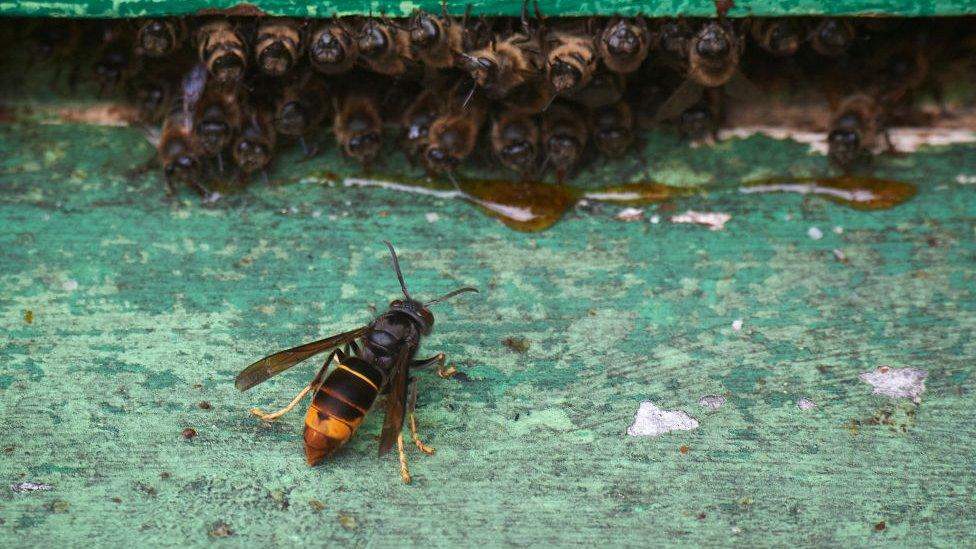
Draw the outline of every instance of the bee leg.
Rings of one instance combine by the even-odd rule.
[[[417,395],[417,384],[413,381],[410,388],[410,395],[408,401],[408,418],[410,431],[412,440],[419,450],[428,455],[433,455],[436,450],[422,442],[418,434],[416,424],[415,411]]]
[[[270,182],[267,170],[266,169],[262,169],[261,171],[262,177],[264,184],[270,186]]]
[[[324,380],[324,374],[332,360],[337,357],[338,351],[333,351],[326,360],[314,379],[306,386],[284,407],[274,412],[268,413],[256,407],[250,410],[251,414],[268,423],[275,421],[290,411],[315,387],[316,391]]]
[[[308,158],[312,157],[316,155],[318,151],[318,146],[316,142],[309,146],[304,136],[299,136],[299,142],[302,148],[304,156]]]
[[[402,432],[397,436],[397,443],[399,458],[400,473],[404,483],[409,484],[411,483],[412,479],[408,468]]]
[[[222,156],[223,155],[222,151],[218,151],[217,155],[216,156],[217,158],[218,170],[220,174],[223,174],[224,170],[224,166]]]

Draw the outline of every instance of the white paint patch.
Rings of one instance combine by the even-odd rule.
[[[968,185],[969,184],[976,184],[976,175],[958,174],[955,179],[958,184]]]
[[[719,395],[707,395],[700,398],[698,402],[701,406],[707,409],[712,410],[716,410],[722,407],[726,402],[726,397]]]
[[[48,491],[53,489],[53,486],[45,483],[29,482],[23,482],[19,483],[15,483],[10,485],[11,490],[16,493],[23,493],[39,491]]]
[[[847,257],[843,250],[839,249],[833,249],[832,252],[836,260],[843,263],[847,261]]]
[[[322,214],[323,213],[319,210],[314,210],[313,212],[312,210],[311,216],[314,218],[320,218]]]
[[[817,227],[813,226],[807,230],[808,237],[814,240],[820,240],[823,236],[823,231]]]
[[[800,398],[796,401],[796,405],[800,410],[807,411],[816,408],[817,406],[815,402],[809,399],[804,397],[805,398]]]
[[[425,214],[425,217],[428,223],[434,223],[438,221],[439,221],[440,217],[438,213],[434,212],[429,212]]]
[[[651,215],[650,222],[653,224],[659,224],[661,219],[659,215],[653,215],[652,217]]]
[[[633,424],[628,427],[627,432],[628,436],[656,436],[676,430],[693,430],[699,426],[699,422],[681,410],[674,411],[662,410],[650,401],[642,401],[635,415]]]
[[[924,370],[910,367],[900,368],[881,367],[873,371],[860,374],[860,378],[874,387],[873,394],[879,394],[897,398],[909,398],[917,405],[920,401],[919,395],[925,390],[925,379],[928,373]]]
[[[629,207],[622,210],[616,214],[615,218],[622,221],[626,221],[630,222],[642,220],[644,213],[644,209]]]
[[[446,199],[462,197],[461,193],[455,190],[445,191],[429,189],[423,187],[403,184],[389,181],[360,178],[347,178],[343,180],[343,185],[347,187],[357,186],[362,187],[377,187],[404,192],[427,195]]]
[[[839,235],[843,234],[844,230],[843,227],[839,226],[834,226],[833,228],[833,232],[838,235]]]
[[[690,210],[683,214],[671,217],[671,223],[685,223],[698,224],[708,226],[710,230],[716,231],[724,229],[725,224],[732,218],[730,214],[715,212],[701,212]]]
[[[73,291],[78,289],[79,285],[78,281],[74,279],[69,279],[62,284],[62,288],[66,291]]]
[[[852,190],[838,189],[820,185],[815,183],[783,183],[779,184],[752,185],[740,187],[740,192],[745,194],[779,192],[789,192],[801,194],[814,194],[832,196],[850,202],[869,202],[876,198],[875,194],[867,190],[862,189]],[[785,218],[787,221],[793,218],[790,216]]]
[[[976,132],[967,129],[951,128],[902,127],[889,129],[892,143],[898,152],[913,152],[924,146],[940,146],[976,142]],[[719,141],[729,138],[747,138],[757,134],[765,135],[774,139],[790,139],[808,145],[811,153],[826,155],[828,150],[827,133],[821,132],[800,131],[787,127],[755,126],[740,126],[719,131]],[[881,152],[885,147],[884,140],[880,140],[875,152]]]
[[[733,321],[731,326],[733,331],[737,331],[737,332],[741,330],[743,326],[743,320],[741,319],[737,319]]]

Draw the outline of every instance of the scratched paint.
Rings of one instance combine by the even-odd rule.
[[[881,367],[873,371],[860,374],[860,379],[873,386],[873,393],[896,398],[907,398],[918,404],[920,400],[920,396],[925,390],[925,380],[928,373],[924,370],[910,367],[902,368]]]
[[[690,431],[699,427],[699,422],[682,410],[664,410],[648,400],[640,403],[632,424],[627,429],[627,434],[636,437],[649,436],[653,437],[674,431]]]

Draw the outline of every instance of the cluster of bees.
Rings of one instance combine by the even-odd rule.
[[[157,150],[170,193],[179,181],[207,193],[202,181],[217,176],[246,178],[266,171],[282,142],[298,142],[307,156],[315,153],[328,125],[340,150],[369,169],[378,160],[389,125],[399,126],[399,139],[411,163],[420,165],[431,175],[453,177],[468,157],[486,157],[523,178],[540,178],[550,169],[561,182],[594,156],[621,158],[634,146],[639,131],[669,123],[693,140],[714,138],[723,116],[725,96],[756,101],[763,93],[740,69],[747,44],[755,55],[815,68],[826,83],[832,73],[846,72],[845,85],[832,88],[834,111],[828,138],[830,159],[846,172],[864,160],[886,135],[885,126],[912,107],[918,92],[932,83],[933,34],[914,27],[911,40],[884,45],[903,23],[832,18],[729,20],[720,1],[715,19],[547,18],[524,4],[521,18],[472,17],[469,10],[461,17],[417,11],[410,18],[352,17],[311,20],[270,17],[155,18],[105,24],[94,69],[104,88],[124,86],[146,125],[162,125]],[[35,56],[57,57],[60,43],[73,40],[70,25],[37,27],[32,33]]]

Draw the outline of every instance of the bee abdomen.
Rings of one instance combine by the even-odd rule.
[[[373,404],[384,382],[383,373],[372,365],[356,357],[349,357],[328,376],[314,396],[312,404],[306,415],[304,437],[306,460],[311,466],[332,454],[348,441],[362,422],[366,414]]]

